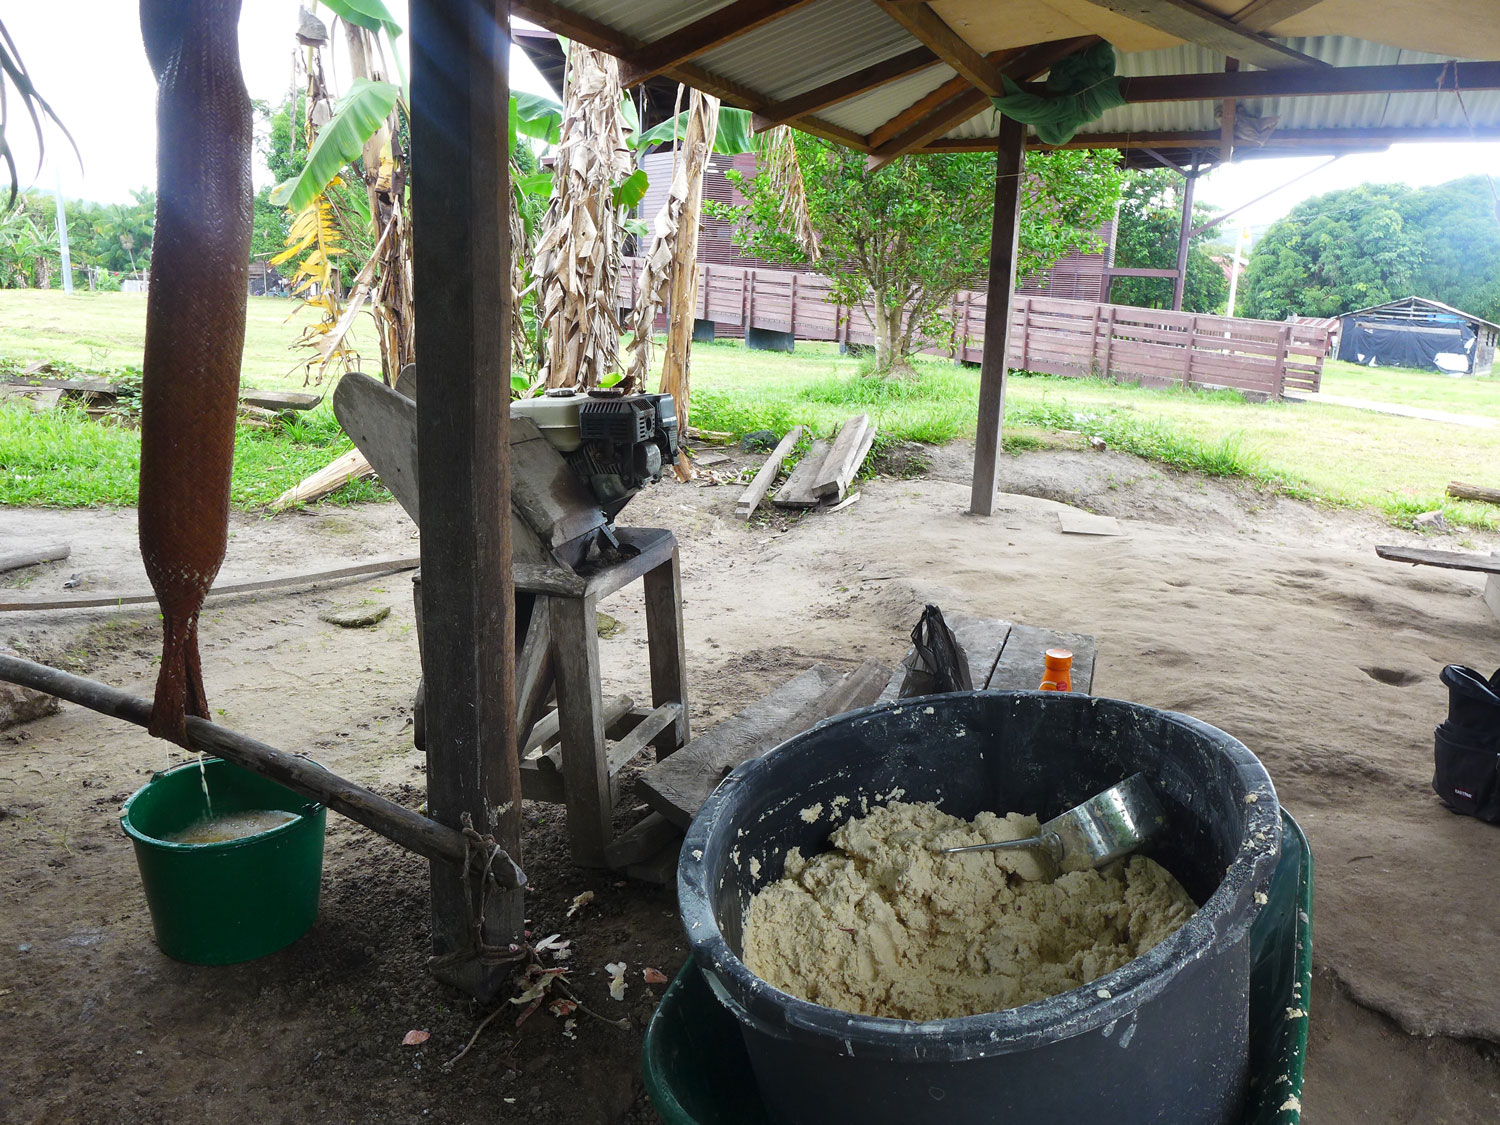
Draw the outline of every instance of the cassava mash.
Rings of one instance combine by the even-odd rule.
[[[941,856],[934,848],[1021,838],[1036,834],[1039,820],[1031,815],[982,813],[971,822],[943,813],[934,804],[894,802],[846,822],[831,834],[832,850],[807,859],[795,848],[786,855],[784,878],[761,889],[752,900],[745,926],[744,962],[752,972],[781,990],[817,1004],[866,1015],[921,1020],[961,1017],[1012,1008],[1087,984],[1143,954],[1185,924],[1197,907],[1171,874],[1149,858],[1135,856],[1097,870],[1073,871],[1053,877],[1044,860],[1029,851],[992,851]]]

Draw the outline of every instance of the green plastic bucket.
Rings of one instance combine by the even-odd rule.
[[[229,964],[255,959],[280,950],[307,932],[318,915],[326,808],[280,785],[218,758],[203,762],[215,815],[267,809],[298,813],[298,818],[256,835],[210,844],[171,843],[161,838],[189,827],[207,814],[199,763],[193,762],[157,774],[125,803],[121,819],[123,829],[132,840],[159,949],[173,959],[196,964]]]

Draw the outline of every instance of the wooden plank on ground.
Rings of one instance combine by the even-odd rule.
[[[1375,549],[1378,556],[1387,560],[1450,569],[1482,572],[1492,574],[1500,574],[1500,557],[1489,555],[1421,548],[1407,548],[1389,545],[1377,545]]]
[[[735,512],[736,516],[748,521],[775,480],[781,465],[800,439],[804,430],[804,426],[798,425],[789,430],[777,445],[737,502]]]
[[[620,868],[648,861],[665,847],[679,845],[684,832],[659,813],[653,811],[635,825],[623,832],[605,847],[605,858],[611,868]]]
[[[1064,534],[1095,536],[1117,536],[1125,534],[1115,517],[1098,515],[1070,507],[1058,508],[1060,531]]]
[[[945,621],[963,648],[969,663],[971,682],[976,689],[982,689],[989,680],[1013,626],[1010,622],[998,619],[985,619],[958,612],[945,615]],[[889,679],[879,698],[880,703],[898,699],[901,685],[907,670],[905,664],[899,664]]]
[[[798,734],[810,729],[825,719],[870,705],[877,701],[891,674],[889,667],[872,660],[865,660],[853,671],[847,674],[823,695],[811,701],[764,740],[763,752]]]
[[[1067,633],[1029,625],[1017,624],[1012,627],[999,659],[987,683],[987,690],[1036,690],[1041,683],[1045,664],[1044,654],[1048,648],[1063,648],[1073,652],[1072,680],[1074,691],[1087,694],[1091,692],[1096,656],[1095,639],[1088,635]]]
[[[819,499],[813,490],[813,483],[829,453],[830,443],[825,439],[817,439],[812,445],[811,449],[797,464],[787,480],[773,497],[773,504],[780,507],[806,508],[817,506]]]
[[[850,479],[852,479],[866,432],[870,427],[868,414],[861,413],[850,418],[841,427],[827,456],[813,482],[812,491],[819,499],[835,498],[842,499]]]
[[[826,695],[842,679],[834,669],[817,663],[704,734],[697,736],[685,747],[647,769],[637,778],[636,787],[650,806],[679,827],[685,829],[710,793],[734,766],[768,749],[766,740],[773,737],[809,703]]]
[[[250,389],[241,393],[240,399],[242,403],[277,412],[290,411],[305,411],[316,407],[322,400],[322,396],[301,392]]]

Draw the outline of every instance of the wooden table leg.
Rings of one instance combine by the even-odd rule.
[[[612,810],[602,706],[595,598],[551,597],[545,599],[550,617],[565,800],[568,812],[568,831],[573,861],[581,866],[606,867],[604,851],[612,836]]]
[[[652,742],[659,758],[664,757],[686,744],[690,736],[687,697],[686,668],[682,619],[681,583],[679,552],[674,548],[670,560],[643,575],[653,707],[674,701],[682,704],[679,718]]]
[[[534,726],[541,717],[553,685],[553,676],[550,614],[545,598],[527,593],[517,593],[517,621],[526,620],[524,636],[518,636],[517,677],[517,725],[518,749],[525,747]]]

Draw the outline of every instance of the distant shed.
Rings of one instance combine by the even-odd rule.
[[[1340,318],[1341,330],[1337,359],[1368,366],[1389,366],[1432,369],[1452,374],[1490,375],[1500,326],[1437,301],[1414,296],[1347,313]]]

